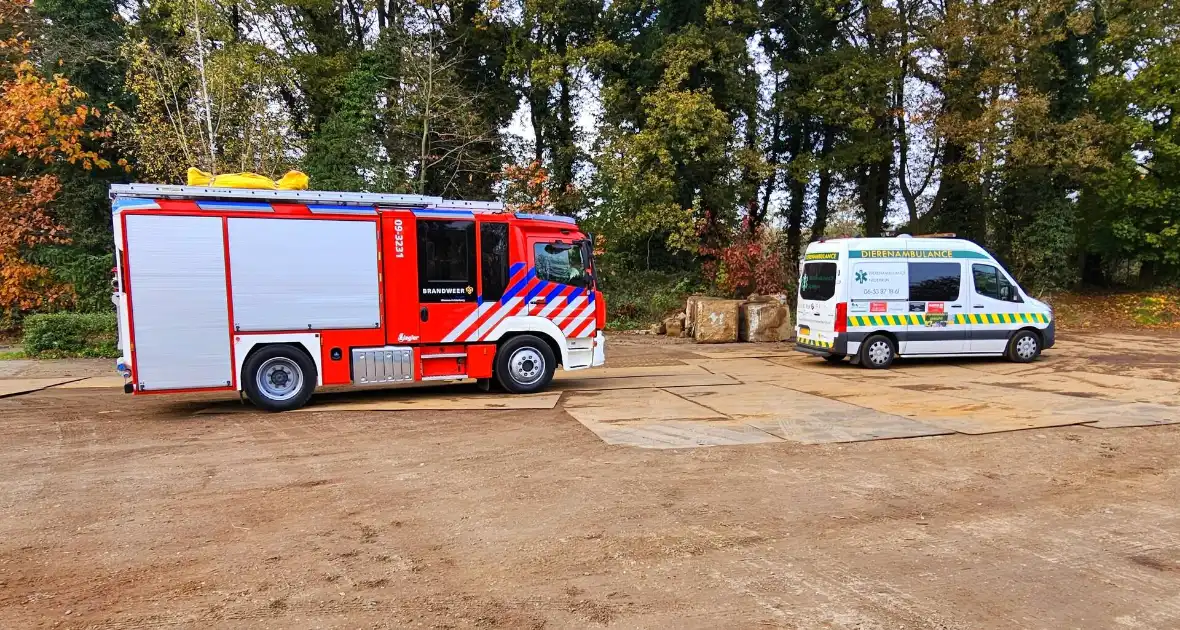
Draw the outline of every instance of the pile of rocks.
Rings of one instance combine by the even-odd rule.
[[[668,318],[656,326],[654,332],[674,337],[691,337],[698,343],[755,342],[776,342],[790,339],[792,332],[791,314],[786,295],[779,294],[770,296],[752,295],[746,300],[736,300],[694,296],[688,298],[685,311]]]

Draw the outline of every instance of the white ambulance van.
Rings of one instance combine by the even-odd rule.
[[[916,238],[906,237],[837,239],[811,243],[805,252],[799,284],[796,349],[837,363],[849,356],[853,363],[872,368],[888,368],[897,357],[1005,356],[1016,362],[1030,362],[1054,344],[1055,329],[1051,307],[1027,295],[996,259],[972,241],[950,238]]]

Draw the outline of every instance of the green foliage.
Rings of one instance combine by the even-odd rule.
[[[1140,325],[1149,326],[1169,326],[1180,324],[1180,297],[1174,295],[1150,295],[1142,296],[1134,312],[1135,321]]]
[[[23,348],[27,356],[35,358],[94,357],[116,358],[120,355],[116,348],[117,336],[116,316],[112,313],[58,313],[33,315],[24,320]]]
[[[738,122],[756,116],[757,77],[745,42],[758,18],[753,3],[697,0],[689,2],[611,3],[602,40],[593,49],[591,60],[602,77],[604,118],[596,159],[596,192],[603,201],[595,210],[608,243],[642,242],[657,235],[670,250],[696,251],[698,233],[708,241],[736,222],[739,200],[738,150],[742,143]]]
[[[365,176],[371,177],[377,164],[377,146],[375,133],[377,98],[380,82],[375,71],[366,64],[349,72],[344,79],[340,97],[333,112],[309,140],[309,150],[303,162],[304,169],[316,186],[325,190],[362,191],[371,188]]]
[[[627,269],[614,269],[600,263],[600,283],[607,302],[608,328],[615,330],[632,330],[645,328],[667,316],[683,310],[687,296],[700,292],[701,283],[697,274],[688,272],[644,271],[634,271]]]
[[[34,0],[29,56],[46,75],[60,73],[89,94],[84,102],[103,111],[94,128],[111,123],[113,138],[84,148],[131,167],[88,172],[66,164],[36,165],[15,158],[0,164],[0,175],[55,175],[63,187],[49,211],[70,242],[30,246],[26,256],[75,289],[78,310],[107,311],[111,242],[108,185],[126,178],[177,184],[188,165],[220,172],[253,171],[274,177],[293,167],[309,172],[313,188],[424,193],[466,199],[496,199],[505,191],[504,163],[536,164],[547,173],[545,208],[578,218],[605,243],[604,268],[620,321],[645,322],[660,316],[703,271],[729,282],[755,266],[733,256],[755,256],[789,271],[808,238],[878,234],[904,222],[907,232],[948,231],[979,241],[1000,254],[1033,290],[1057,290],[1090,281],[1168,285],[1180,276],[1180,13],[1165,0],[967,2],[782,0],[268,0],[232,3],[219,0]],[[755,253],[742,254],[749,237],[764,228],[780,236]],[[531,124],[531,138],[514,154],[515,115]]]
[[[111,294],[112,270],[115,266],[113,256],[107,253],[91,254],[82,248],[63,246],[47,246],[38,250],[32,260],[49,268],[56,279],[71,286],[75,295],[73,309],[83,313],[106,313],[112,309]]]

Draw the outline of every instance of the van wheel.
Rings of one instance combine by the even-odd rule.
[[[243,367],[244,388],[248,397],[257,407],[272,412],[293,410],[304,406],[310,398],[316,386],[317,374],[315,364],[304,352],[290,345],[277,344],[263,347],[250,355]]]
[[[862,343],[860,350],[860,365],[873,369],[884,369],[889,368],[895,359],[896,353],[893,343],[889,338],[883,335],[872,335]]]
[[[505,390],[511,393],[528,393],[540,390],[547,386],[552,379],[556,366],[556,361],[552,349],[541,339],[532,335],[522,335],[511,338],[499,347],[495,362],[495,375],[497,380]]]
[[[1009,343],[1006,355],[1012,362],[1025,363],[1033,361],[1040,355],[1041,349],[1041,344],[1040,339],[1034,332],[1027,330],[1021,330],[1012,337]]]

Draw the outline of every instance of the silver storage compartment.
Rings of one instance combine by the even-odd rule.
[[[413,351],[411,347],[397,346],[387,346],[380,348],[357,348],[351,350],[351,364],[352,382],[356,385],[370,385],[413,381]]]

